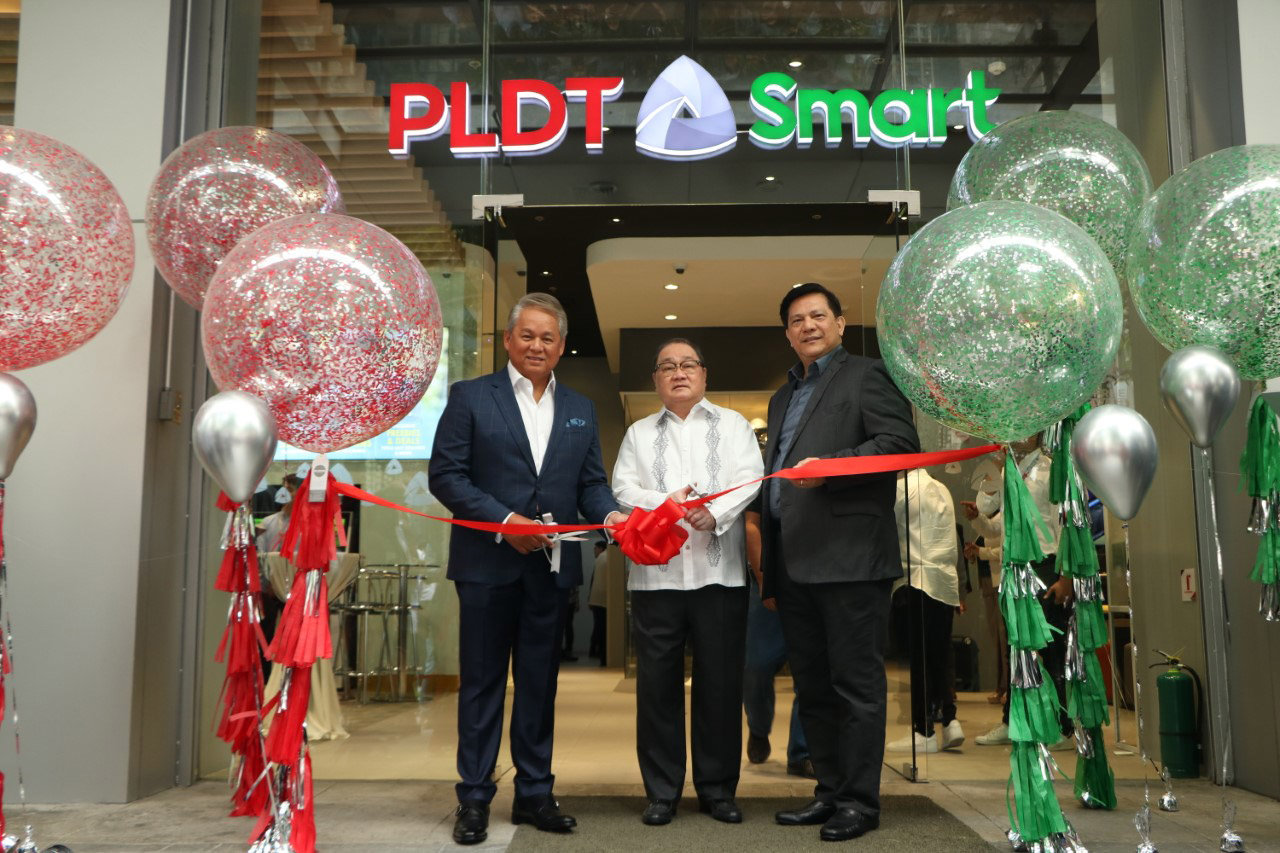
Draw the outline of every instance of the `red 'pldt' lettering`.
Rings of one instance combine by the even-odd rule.
[[[388,141],[389,152],[396,157],[408,157],[410,141],[414,139],[431,139],[443,133],[448,126],[449,116],[445,99],[439,88],[428,83],[392,83],[390,93],[390,115]],[[423,115],[410,116],[413,107],[426,105],[426,111]]]
[[[515,155],[534,154],[552,150],[562,142],[567,132],[568,120],[566,103],[558,88],[551,84],[540,80],[526,79],[502,81],[502,134],[501,147],[504,152]],[[548,112],[547,120],[541,128],[525,131],[522,120],[522,106],[531,103],[541,104]]]
[[[568,102],[586,102],[585,129],[585,148],[591,153],[600,153],[603,148],[603,103],[617,99],[622,93],[624,80],[620,77],[585,77],[566,79],[565,95]]]
[[[470,131],[470,115],[471,98],[469,86],[466,82],[455,82],[451,84],[450,103],[450,149],[458,157],[480,157],[493,156],[499,152],[500,146],[497,135],[490,132],[478,132],[474,133]]]

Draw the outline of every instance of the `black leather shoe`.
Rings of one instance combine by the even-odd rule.
[[[487,827],[489,815],[489,804],[475,800],[459,803],[456,813],[457,817],[452,835],[455,842],[462,845],[476,844],[485,841],[487,837]]]
[[[806,758],[798,762],[787,764],[787,775],[816,779],[816,772],[810,759]]]
[[[670,800],[655,799],[650,801],[642,815],[642,822],[647,825],[655,826],[666,825],[672,822],[676,814],[676,804]]]
[[[767,736],[760,736],[753,734],[749,734],[746,750],[749,761],[754,764],[760,764],[765,762],[768,758],[771,752],[771,748],[769,740]]]
[[[558,832],[568,832],[577,825],[574,817],[560,813],[559,805],[552,795],[538,797],[518,798],[514,801],[511,820],[513,824],[532,823],[539,831]]]
[[[841,841],[853,839],[878,828],[879,824],[878,817],[867,815],[849,807],[843,807],[836,810],[835,814],[825,823],[820,832],[821,839],[825,841]]]
[[[815,799],[800,809],[778,811],[775,816],[776,823],[783,825],[809,825],[824,824],[838,811],[833,803],[826,803]]]
[[[699,807],[701,812],[710,814],[712,818],[718,821],[728,823],[741,823],[743,819],[742,811],[733,799],[699,799]]]

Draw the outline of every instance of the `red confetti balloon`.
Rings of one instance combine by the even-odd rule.
[[[58,358],[86,343],[115,315],[127,291],[134,267],[134,244],[129,215],[120,196],[106,176],[79,152],[52,138],[26,130],[4,126],[0,128],[0,372],[27,368]]]
[[[202,319],[204,353],[213,377],[220,390],[239,389],[264,399],[276,419],[280,440],[310,451],[328,453],[378,435],[407,415],[426,392],[440,357],[442,326],[438,296],[423,266],[405,245],[381,228],[361,220],[335,214],[307,214],[266,225],[237,245],[222,263],[209,286]]]
[[[148,236],[157,269],[175,292],[195,308],[200,309],[210,281],[219,264],[239,241],[266,224],[303,213],[340,213],[345,211],[336,180],[316,154],[288,136],[258,127],[229,127],[206,132],[189,140],[166,158],[149,191],[146,214]]]

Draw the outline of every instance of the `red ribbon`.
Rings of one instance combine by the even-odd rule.
[[[678,554],[689,534],[676,523],[691,509],[702,506],[737,489],[772,478],[793,480],[894,472],[963,461],[985,455],[1000,449],[999,445],[985,445],[980,447],[913,454],[895,454],[817,459],[799,467],[786,468],[760,478],[732,486],[716,493],[678,504],[669,498],[654,510],[634,509],[626,521],[620,524],[541,524],[484,522],[434,516],[408,508],[350,485],[329,480],[338,493],[372,504],[412,514],[417,516],[484,532],[508,535],[529,535],[585,532],[606,529],[610,531],[624,553],[635,563],[643,565],[664,565]]]

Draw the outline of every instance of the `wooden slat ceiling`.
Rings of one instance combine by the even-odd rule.
[[[404,242],[426,266],[460,263],[463,249],[420,167],[392,158],[386,150],[387,109],[362,64],[355,60],[355,48],[347,42],[343,26],[335,24],[332,5],[318,0],[263,0],[260,40],[257,124],[292,136],[318,154],[334,174],[342,190],[348,213],[383,227]],[[0,75],[0,100],[5,89]]]
[[[0,1],[0,125],[12,125],[14,121],[17,60],[18,54],[19,13],[17,3]]]

